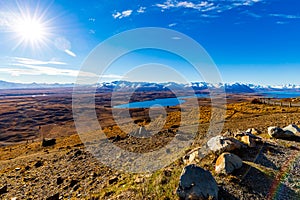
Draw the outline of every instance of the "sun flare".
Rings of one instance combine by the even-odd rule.
[[[50,25],[50,20],[46,20],[46,13],[41,10],[36,9],[34,12],[33,9],[19,7],[19,11],[14,16],[12,20],[11,27],[12,37],[16,40],[16,44],[15,48],[22,47],[26,49],[30,48],[32,50],[37,51],[41,49],[46,46],[46,47],[50,40],[50,34],[51,30]]]
[[[32,42],[30,43],[39,42],[41,41],[45,38],[46,34],[45,28],[43,24],[39,21],[35,19],[22,19],[16,24],[15,31],[19,38],[25,42]]]

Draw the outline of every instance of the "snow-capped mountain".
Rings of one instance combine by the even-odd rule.
[[[172,90],[180,90],[191,89],[199,91],[205,91],[215,89],[221,89],[227,91],[225,92],[234,93],[251,93],[255,92],[254,90],[247,86],[248,85],[238,83],[230,84],[224,84],[222,83],[214,84],[203,82],[195,82],[187,84],[183,84],[171,82],[165,83],[157,83],[139,82],[117,81],[113,81],[115,82],[107,83],[100,83],[96,86],[99,90],[104,89],[110,89],[126,91],[127,90],[151,91],[163,91],[171,89]]]
[[[224,90],[228,93],[249,93],[269,91],[300,91],[300,85],[290,84],[273,86],[267,85],[268,86],[262,85],[249,84],[237,83],[215,83],[197,82],[187,83],[185,84],[172,82],[162,83],[136,82],[122,81],[115,81],[111,82],[105,82],[99,83],[91,86],[97,88],[97,90],[103,90],[108,91],[117,90],[126,91],[130,90],[147,91],[157,91],[176,90],[180,90],[193,89],[199,91],[208,92],[208,90],[216,89],[220,89]],[[28,84],[0,81],[0,89],[9,89],[32,88],[48,88],[69,87],[73,87],[75,84],[42,84],[34,83]]]
[[[60,83],[49,84],[43,83],[45,84],[33,83],[28,83],[30,84],[24,83],[18,83],[2,81],[0,79],[0,89],[25,89],[44,88],[51,88],[68,87],[72,87],[75,85],[73,84],[58,84]]]
[[[300,85],[291,84],[275,85],[260,85],[250,84],[246,84],[248,87],[256,91],[276,91],[281,90],[283,91],[288,90],[299,91],[300,89]]]

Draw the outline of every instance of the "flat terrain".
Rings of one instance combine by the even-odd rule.
[[[55,195],[63,199],[177,199],[176,190],[181,172],[185,165],[180,157],[164,168],[154,172],[138,174],[122,172],[104,165],[87,151],[76,132],[72,116],[72,100],[71,93],[66,93],[46,96],[18,98],[14,97],[0,99],[0,122],[0,140],[3,145],[0,149],[0,188],[7,185],[7,192],[0,195],[0,199],[9,199],[13,197],[20,199],[44,199]],[[235,96],[228,98],[222,134],[228,130],[235,132],[255,128],[261,131],[259,135],[263,140],[254,147],[233,152],[242,158],[244,162],[243,167],[229,176],[217,175],[213,171],[216,155],[208,153],[203,159],[196,162],[200,166],[211,171],[218,183],[220,191],[218,195],[225,199],[300,199],[300,143],[299,139],[289,140],[270,139],[267,133],[268,126],[278,126],[282,127],[292,123],[300,125],[300,108],[292,107],[285,107],[252,103],[249,96]],[[98,119],[105,133],[111,142],[123,149],[141,153],[148,151],[153,151],[167,144],[175,137],[180,125],[182,110],[178,107],[171,107],[166,109],[167,115],[166,122],[158,133],[150,138],[133,138],[119,128],[113,118],[108,93],[96,95],[96,108]],[[191,124],[195,121],[200,123],[194,142],[185,152],[200,146],[205,138],[211,117],[211,108],[209,99],[199,99],[200,116],[196,111],[191,113]],[[149,109],[133,109],[129,112],[135,123],[139,125],[151,125],[152,121],[149,115]],[[41,137],[57,138],[56,145],[48,147],[41,147]],[[161,96],[168,97],[172,94],[147,94],[149,100]],[[193,104],[188,100],[181,108],[192,108]],[[119,95],[119,101],[122,102],[122,97],[125,93]],[[111,153],[111,157],[117,156]]]

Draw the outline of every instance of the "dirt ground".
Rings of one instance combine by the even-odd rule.
[[[76,131],[72,117],[71,96],[57,96],[54,98],[46,97],[19,99],[1,99],[0,120],[1,131],[0,140],[2,145],[0,149],[0,199],[9,199],[16,197],[20,199],[84,199],[178,199],[176,192],[178,185],[180,174],[185,165],[180,156],[165,167],[154,172],[136,173],[129,173],[105,166],[101,161],[88,152]],[[214,164],[217,156],[209,153],[196,164],[211,171],[219,186],[219,199],[286,199],[300,199],[300,142],[298,138],[291,140],[270,139],[267,133],[268,126],[278,126],[283,127],[293,123],[300,126],[300,108],[293,108],[251,103],[251,99],[247,96],[236,96],[228,99],[224,117],[217,122],[224,123],[221,133],[228,131],[235,132],[255,128],[262,132],[258,135],[262,140],[253,148],[248,148],[233,152],[241,157],[244,163],[242,168],[227,176],[214,174]],[[97,109],[97,116],[109,141],[121,148],[131,152],[143,153],[156,150],[167,144],[175,138],[181,124],[181,115],[184,111],[177,107],[166,108],[166,122],[157,134],[149,138],[136,138],[123,131],[112,118],[112,108],[103,103]],[[191,108],[190,121],[185,123],[199,124],[196,135],[191,146],[185,149],[186,152],[194,148],[201,146],[206,138],[212,116],[210,102],[209,100],[201,99],[199,108],[200,113],[194,111],[188,100],[182,107]],[[138,125],[149,125],[156,121],[149,119],[149,109],[135,109],[130,112],[134,122]],[[48,147],[41,147],[41,137],[49,137],[56,138],[56,145]],[[99,96],[99,101],[104,101],[110,97],[107,96]],[[7,187],[6,191],[2,192],[3,187]],[[111,157],[117,156],[111,153]]]

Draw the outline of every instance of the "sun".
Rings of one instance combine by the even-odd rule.
[[[46,36],[46,28],[43,24],[43,23],[36,19],[32,18],[27,18],[29,19],[19,19],[16,25],[15,26],[15,31],[17,35],[22,41],[23,42],[30,42],[31,44],[39,42],[43,42]]]
[[[14,48],[22,47],[26,50],[32,50],[37,52],[42,49],[48,45],[50,41],[51,31],[52,31],[51,24],[52,19],[46,19],[47,15],[46,10],[44,12],[42,9],[25,7],[18,5],[18,12],[14,13],[11,25],[10,24],[13,39],[17,42]]]

